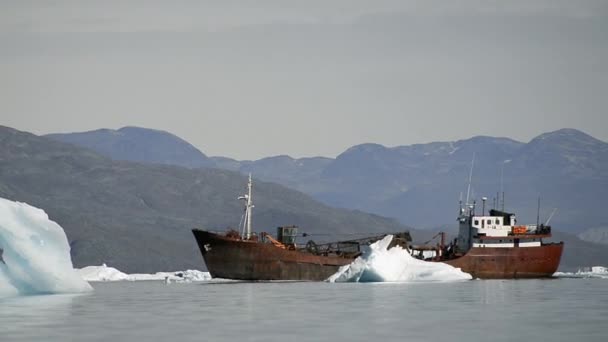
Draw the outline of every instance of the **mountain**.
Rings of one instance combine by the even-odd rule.
[[[575,271],[582,267],[608,265],[608,248],[604,245],[596,243],[592,243],[581,239],[574,235],[554,230],[552,240],[555,241],[564,241],[564,249],[559,269],[563,271]]]
[[[517,213],[521,222],[536,222],[538,196],[542,197],[540,217],[544,222],[555,208],[559,209],[550,222],[559,229],[579,233],[591,227],[608,225],[608,213],[603,209],[604,193],[608,186],[608,144],[575,129],[563,129],[542,134],[525,144],[508,138],[481,136],[450,142],[436,142],[393,147],[387,147],[377,144],[363,144],[351,147],[334,159],[321,157],[296,159],[288,156],[276,156],[253,161],[239,161],[224,157],[210,157],[213,167],[246,173],[252,172],[256,177],[266,181],[275,182],[306,193],[328,205],[365,211],[396,218],[406,224],[429,228],[454,222],[459,198],[466,199],[468,178],[473,157],[475,156],[470,197],[479,203],[484,196],[488,198],[486,208],[496,205],[501,206],[504,191],[505,209]]]
[[[505,138],[477,137],[456,142],[436,143],[388,148],[378,145],[362,145],[353,147],[337,157],[322,173],[325,183],[335,185],[312,195],[330,205],[361,209],[396,218],[415,226],[431,226],[449,222],[454,219],[459,196],[466,198],[467,182],[473,156],[475,160],[473,171],[471,197],[479,203],[482,196],[488,197],[486,208],[492,206],[495,198],[502,199],[502,194],[495,195],[503,189],[506,197],[505,209],[514,211],[527,222],[536,222],[537,197],[542,196],[541,218],[546,219],[554,207],[559,210],[551,222],[562,229],[578,231],[608,222],[608,214],[602,208],[603,193],[608,187],[608,144],[593,138],[582,132],[568,129],[544,134],[524,144]]]
[[[214,167],[230,170],[237,171],[243,174],[251,173],[255,176],[270,182],[278,183],[297,190],[310,192],[316,187],[322,189],[324,185],[319,180],[323,170],[334,160],[330,158],[320,157],[305,158],[295,159],[289,156],[283,155],[265,158],[254,161],[237,161],[233,159],[222,157],[210,157],[216,163]]]
[[[214,166],[213,162],[204,154],[186,141],[168,132],[137,127],[124,127],[118,130],[102,129],[86,132],[62,134],[50,134],[45,137],[85,147],[116,160],[121,160],[173,165],[194,168]]]
[[[596,227],[585,230],[577,235],[581,240],[606,245],[608,245],[608,227]]]
[[[113,160],[88,149],[0,126],[0,197],[25,202],[45,210],[51,219],[59,223],[65,230],[71,245],[73,261],[76,267],[106,263],[127,272],[150,272],[203,267],[203,263],[190,229],[196,227],[215,229],[238,226],[243,205],[235,199],[245,191],[246,178],[239,173],[216,169],[192,169],[175,166]],[[280,185],[256,181],[254,185],[254,230],[273,232],[278,225],[297,224],[315,240],[327,239],[338,234],[371,233],[407,230],[394,220],[353,210],[335,209],[314,200],[309,196]]]
[[[486,173],[489,165],[510,157],[521,144],[512,140],[503,138],[476,137],[471,139],[452,142],[439,142],[389,148],[379,145],[365,144],[352,147],[337,157],[335,161],[323,171],[323,176],[327,184],[337,185],[318,195],[328,203],[343,207],[372,208],[371,211],[383,211],[401,219],[419,225],[431,225],[434,218],[443,214],[438,210],[444,209],[448,213],[454,212],[457,202],[458,195],[462,190],[470,168],[473,155],[484,163],[478,162],[475,169],[476,173]],[[448,220],[435,221],[435,223],[451,222],[453,217]],[[356,192],[361,194],[357,201],[353,201]]]
[[[377,144],[363,144],[352,147],[334,159],[321,157],[296,159],[288,156],[277,156],[254,161],[240,161],[224,157],[209,157],[215,167],[235,172],[208,169],[192,170],[156,165],[125,164],[151,171],[161,169],[158,173],[187,172],[190,182],[196,182],[197,177],[207,178],[212,184],[225,186],[231,190],[211,192],[210,199],[225,193],[233,194],[217,203],[201,202],[200,208],[225,208],[221,219],[209,219],[206,214],[182,214],[188,226],[203,222],[207,227],[236,225],[240,206],[232,199],[243,190],[245,180],[234,172],[254,174],[254,178],[278,182],[307,193],[313,197],[326,203],[396,217],[405,222],[432,229],[425,231],[416,231],[412,234],[417,243],[430,239],[438,229],[453,230],[459,195],[466,197],[466,186],[473,156],[475,155],[471,196],[479,202],[481,195],[489,197],[486,208],[493,205],[492,198],[502,187],[506,194],[506,209],[516,211],[521,222],[536,222],[537,195],[542,194],[541,220],[545,221],[554,207],[560,208],[550,223],[557,229],[554,240],[565,240],[566,246],[560,269],[570,270],[583,266],[608,264],[608,251],[605,246],[589,242],[602,242],[582,234],[574,235],[588,228],[606,226],[608,215],[603,209],[604,189],[608,189],[607,144],[577,130],[564,129],[543,134],[526,143],[518,142],[508,138],[478,137],[451,142],[438,142],[388,148]],[[315,210],[304,210],[298,196],[311,200],[302,194],[270,205],[261,205],[267,195],[257,193],[277,185],[256,183],[256,223],[269,227],[289,222],[299,222],[304,227],[320,227],[316,232],[334,229],[341,232],[370,231],[364,227],[384,226],[391,230],[398,230],[399,225],[376,216],[369,216],[357,211],[333,211],[317,203],[309,205]],[[167,213],[178,209],[162,207],[160,212],[155,206],[156,215],[164,217],[157,227],[183,227],[184,223],[167,217]],[[316,211],[323,217],[330,217],[329,210],[344,220],[345,216],[356,215],[366,224],[354,225],[331,219],[315,219]],[[188,249],[188,255],[195,253],[193,243],[181,235],[181,248]],[[143,200],[149,204],[155,194],[147,193]],[[79,153],[102,158],[92,152],[78,149]],[[85,245],[78,239],[73,239],[75,248]],[[230,177],[231,184],[222,183],[223,177]],[[94,260],[106,261],[109,256],[105,255]],[[269,213],[264,207],[282,211]],[[189,211],[196,211],[196,205],[191,203]],[[71,214],[61,219],[66,222],[70,221]],[[113,222],[120,222],[125,217],[118,217]],[[0,184],[0,194],[6,189]],[[106,219],[115,214],[106,213]],[[170,266],[152,269],[170,269]],[[188,199],[195,203],[201,199]],[[107,176],[119,177],[120,173]],[[164,191],[159,196],[168,196]],[[332,224],[321,224],[326,220]]]

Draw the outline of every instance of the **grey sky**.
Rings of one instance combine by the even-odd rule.
[[[579,128],[603,140],[608,138],[608,1],[361,1],[140,1],[0,1],[0,124],[40,134],[134,125],[166,130],[184,138],[208,154],[247,159],[286,153],[295,157],[318,155],[332,156],[357,143],[374,142],[389,146],[465,138],[476,135],[508,136],[525,142],[540,133],[564,127]]]

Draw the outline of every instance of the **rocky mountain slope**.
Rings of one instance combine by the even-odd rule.
[[[245,190],[246,178],[235,172],[216,169],[191,169],[174,166],[111,160],[90,150],[0,126],[0,197],[25,202],[43,209],[64,228],[71,244],[73,260],[76,267],[106,263],[127,272],[155,272],[160,270],[201,269],[204,263],[189,229],[196,227],[219,229],[238,226],[243,204],[235,199]],[[314,200],[309,196],[280,185],[255,181],[254,187],[254,230],[274,232],[278,225],[297,224],[315,240],[327,239],[340,234],[372,233],[407,230],[407,228],[393,220],[357,211],[331,208]]]
[[[239,161],[224,157],[210,157],[207,166],[247,173],[251,172],[260,179],[281,184],[308,194],[329,205],[365,211],[399,219],[403,223],[428,228],[454,221],[459,197],[466,197],[467,182],[472,160],[475,155],[471,197],[479,203],[484,196],[488,198],[486,206],[501,205],[504,191],[505,209],[518,213],[521,222],[536,223],[537,199],[541,197],[541,221],[546,220],[555,207],[557,211],[551,222],[560,229],[578,233],[589,228],[608,224],[608,213],[603,209],[604,193],[608,186],[608,144],[575,129],[563,129],[541,135],[526,143],[518,142],[508,138],[478,137],[452,142],[438,142],[405,146],[387,147],[376,144],[363,144],[352,147],[334,159],[321,157],[295,159],[288,156],[276,156],[253,161]],[[83,145],[112,157],[114,153],[104,152],[102,145]],[[154,158],[146,162],[157,162]]]
[[[46,137],[56,140],[74,144],[94,150],[115,160],[122,160],[174,165],[192,168],[214,166],[214,162],[209,159],[206,155],[184,140],[167,132],[136,127],[124,127],[118,130],[104,129],[78,133],[58,134],[50,134]]]
[[[608,227],[594,227],[596,228],[591,228],[582,232],[577,235],[580,239],[585,241],[592,242],[605,245],[608,245]]]
[[[605,192],[608,187],[608,144],[577,130],[564,129],[540,135],[527,143],[518,142],[508,138],[478,137],[452,142],[439,142],[389,148],[378,144],[363,144],[352,147],[334,159],[321,157],[296,159],[288,156],[276,156],[253,161],[240,161],[224,157],[209,157],[212,167],[246,173],[252,172],[256,178],[279,183],[306,193],[330,205],[363,210],[397,218],[403,222],[431,230],[414,232],[413,236],[419,243],[428,240],[438,229],[452,231],[459,197],[466,195],[466,185],[473,155],[475,156],[471,197],[479,202],[482,196],[488,196],[487,208],[494,205],[502,206],[501,188],[506,194],[505,209],[517,212],[520,222],[536,223],[537,197],[542,196],[541,221],[545,222],[554,208],[559,208],[551,221],[555,232],[555,240],[564,240],[566,245],[561,268],[572,270],[580,266],[608,265],[608,252],[605,247],[605,230],[597,227],[605,227],[608,221],[608,214],[603,207]],[[145,162],[154,163],[154,158]],[[88,146],[102,152],[95,146]]]

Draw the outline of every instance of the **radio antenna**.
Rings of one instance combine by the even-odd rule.
[[[472,177],[474,165],[475,158],[475,154],[474,152],[472,160],[471,165],[468,182],[467,192],[466,199],[466,205],[470,204],[469,203],[470,191],[471,187]]]
[[[556,212],[557,212],[558,208],[554,208],[548,219],[545,221],[544,225],[547,226],[548,226],[550,221]]]
[[[537,227],[539,226],[540,222],[540,214],[541,198],[539,194],[538,200],[537,215]]]

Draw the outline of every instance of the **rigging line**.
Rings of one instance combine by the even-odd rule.
[[[244,233],[244,228],[245,230],[244,223],[244,218],[246,211],[242,214],[239,224],[239,232],[240,230],[243,236]]]
[[[469,175],[468,186],[467,190],[466,203],[464,204],[468,205],[469,204],[469,200],[471,185],[473,172],[474,164],[476,153],[474,153],[473,156],[471,164],[471,167]]]
[[[347,236],[368,235],[375,235],[392,234],[390,235],[398,234],[404,232],[380,232],[376,231],[374,232],[370,232],[350,233],[336,233],[332,234],[322,233],[302,233],[307,235],[305,236]]]

